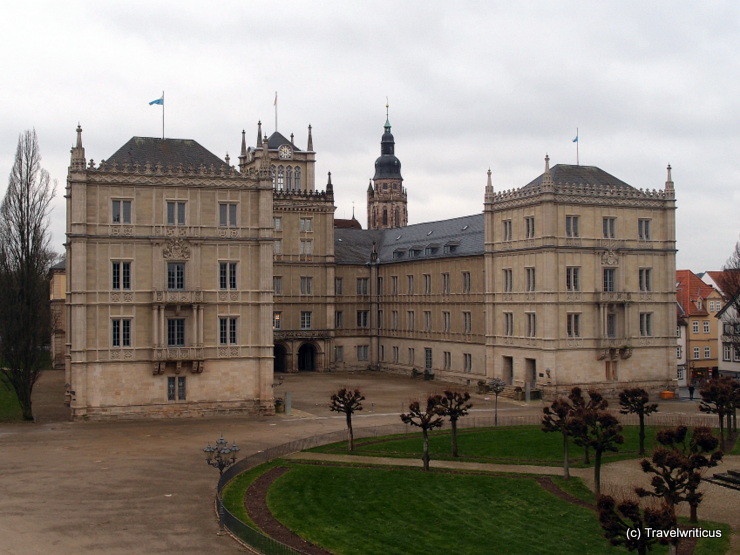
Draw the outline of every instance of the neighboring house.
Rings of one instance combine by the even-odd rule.
[[[700,382],[718,374],[718,325],[715,316],[722,308],[723,302],[721,293],[716,289],[703,281],[695,274],[689,270],[677,270],[676,275],[676,294],[678,303],[683,310],[687,325],[686,356],[689,375],[688,380]]]
[[[740,291],[715,315],[719,320],[719,338],[722,354],[719,361],[719,373],[736,379],[740,379],[740,314],[738,314],[737,307],[740,300]]]
[[[106,161],[87,163],[79,127],[70,167],[67,190],[67,379],[73,418],[209,415],[227,413],[271,413],[274,409],[273,372],[376,369],[409,375],[426,372],[439,379],[469,385],[498,376],[514,387],[539,389],[548,399],[567,392],[575,385],[597,388],[611,396],[628,384],[655,392],[675,387],[676,358],[675,233],[675,192],[669,168],[664,190],[636,189],[595,166],[544,165],[544,172],[522,188],[495,192],[491,171],[481,191],[484,213],[407,226],[408,202],[390,124],[386,121],[368,197],[369,230],[359,229],[359,222],[334,219],[334,188],[329,174],[324,192],[315,188],[315,155],[310,127],[305,151],[277,131],[267,138],[258,123],[256,146],[247,148],[244,132],[237,169],[191,140],[133,138]]]
[[[66,308],[65,304],[66,288],[66,259],[62,257],[62,260],[55,264],[50,269],[50,310],[52,331],[50,345],[50,351],[52,359],[52,367],[56,369],[63,369],[65,366],[65,357],[66,349],[65,345],[66,337],[65,331],[66,327]]]

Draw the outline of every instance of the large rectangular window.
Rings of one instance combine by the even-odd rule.
[[[391,276],[391,294],[393,295],[397,295],[398,293],[398,276]]]
[[[525,222],[525,236],[528,240],[535,237],[535,218],[532,216],[524,218]]]
[[[299,255],[312,255],[313,251],[313,241],[309,239],[301,239],[299,245]]]
[[[704,347],[704,358],[707,359],[711,358],[711,349],[709,346],[705,346],[707,347]]]
[[[567,328],[567,337],[571,338],[581,337],[580,330],[580,314],[576,313],[568,313],[567,316],[566,326]]]
[[[234,203],[219,203],[219,226],[224,227],[233,227],[237,225],[237,205]]]
[[[367,345],[361,345],[357,346],[357,360],[360,361],[368,361],[369,359],[369,346]]]
[[[335,295],[340,296],[344,295],[343,294],[343,278],[335,278]]]
[[[299,222],[300,232],[309,232],[313,231],[313,227],[312,223],[314,218],[306,217],[300,217]]]
[[[185,225],[186,221],[186,203],[181,201],[167,201],[167,225]]]
[[[393,330],[397,330],[399,325],[399,322],[398,311],[394,310],[392,312],[392,316],[391,329]]]
[[[616,222],[616,218],[612,217],[604,217],[602,223],[603,223],[603,227],[602,231],[604,239],[613,239],[616,237],[615,230]]]
[[[471,333],[472,331],[472,313],[466,311],[462,313],[463,315],[463,329],[464,333]]]
[[[282,328],[282,312],[278,311],[274,311],[276,312],[273,312],[273,329],[278,330]]]
[[[534,292],[536,289],[536,273],[535,268],[525,268],[526,284],[526,292]]]
[[[414,276],[412,275],[407,275],[407,294],[410,295],[414,294]]]
[[[343,311],[336,311],[335,314],[335,329],[342,329],[343,327]]]
[[[301,276],[300,279],[300,291],[301,295],[312,295],[313,293],[312,281],[312,277],[308,276]]]
[[[617,327],[618,319],[616,313],[606,313],[606,334],[608,338],[617,338]]]
[[[503,241],[512,241],[512,221],[510,220],[503,220]]]
[[[182,376],[175,377],[167,377],[167,393],[168,401],[175,401],[177,400],[182,401],[186,400],[186,377]]]
[[[425,369],[430,371],[433,367],[433,356],[432,349],[430,348],[425,348]]]
[[[430,274],[425,274],[423,275],[424,283],[424,293],[427,294],[431,294],[432,292],[432,278]]]
[[[273,291],[275,295],[282,295],[283,291],[282,284],[282,276],[274,276],[273,279]]]
[[[301,329],[311,329],[312,325],[312,311],[302,311],[300,318]]]
[[[465,373],[471,373],[472,371],[472,354],[468,353],[464,353],[463,356],[463,368]]]
[[[504,320],[504,327],[503,331],[505,336],[513,336],[514,332],[514,320],[512,312],[503,312]]]
[[[408,348],[408,364],[411,365],[415,364],[415,349],[413,348]]]
[[[466,271],[462,272],[462,292],[465,293],[470,293],[471,289],[471,276],[470,272]]]
[[[185,346],[185,319],[181,318],[172,318],[167,320],[167,342],[168,346]]]
[[[369,293],[369,278],[357,278],[356,283],[356,290],[358,296],[367,296]]]
[[[447,311],[442,312],[443,322],[443,331],[446,332],[450,332],[451,326],[451,313]]]
[[[413,311],[407,311],[407,329],[412,332],[415,328],[415,312]]]
[[[428,332],[432,330],[432,315],[431,311],[424,311],[424,331]]]
[[[446,295],[450,293],[450,277],[449,273],[443,273],[442,276],[442,293]]]
[[[344,358],[343,357],[343,346],[335,346],[335,360],[338,362],[343,362]]]
[[[640,268],[639,271],[639,285],[640,291],[644,292],[648,292],[652,291],[651,274],[651,268]]]
[[[112,202],[112,223],[118,223],[129,224],[131,223],[132,207],[132,202],[128,200],[113,199]]]
[[[131,289],[131,262],[122,262],[118,261],[116,262],[112,262],[112,281],[111,285],[113,290],[118,290],[122,289],[126,290]]]
[[[167,264],[167,286],[168,290],[181,290],[185,289],[185,262],[172,262]]]
[[[566,267],[566,291],[580,291],[580,267]]]
[[[503,269],[503,282],[504,280],[503,288],[504,292],[513,292],[513,269]]]
[[[131,319],[123,319],[117,318],[111,320],[111,347],[131,347]]]
[[[369,328],[369,311],[365,310],[360,310],[362,311],[357,311],[357,327],[362,329]]]
[[[603,292],[614,292],[616,287],[615,282],[616,270],[612,268],[604,268],[603,271]]]
[[[237,289],[237,274],[236,276],[237,263],[233,262],[221,262],[219,265],[219,285],[220,289]]]
[[[571,238],[575,238],[580,237],[579,232],[579,216],[566,216],[566,237]]]
[[[651,240],[651,232],[650,225],[651,221],[648,219],[638,219],[638,239],[641,241],[647,241]]]
[[[233,317],[219,317],[219,343],[222,345],[233,345],[237,343],[237,318]]]
[[[536,319],[536,313],[526,313],[527,330],[527,337],[533,338],[537,336]]]
[[[640,313],[640,335],[644,337],[652,336],[652,313]]]

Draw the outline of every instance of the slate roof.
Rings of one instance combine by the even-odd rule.
[[[636,192],[638,190],[617,178],[595,166],[588,166],[557,164],[550,169],[552,179],[555,184],[589,185],[611,189],[625,189]],[[543,173],[523,188],[530,188],[541,184],[543,179]]]
[[[484,254],[484,214],[473,215],[438,221],[422,223],[399,228],[380,230],[335,229],[335,258],[338,264],[360,264],[369,262],[374,241],[378,254],[378,262],[382,263],[405,262],[411,260],[419,260],[477,255]],[[413,257],[410,251],[417,251]]]
[[[50,270],[65,270],[66,268],[66,256],[62,257],[60,261],[50,267]]]
[[[165,167],[177,168],[181,163],[184,170],[188,171],[189,167],[197,168],[202,164],[207,167],[213,166],[217,168],[225,165],[225,161],[212,153],[193,140],[185,139],[164,139],[148,137],[133,137],[110,157],[105,161],[109,165],[115,162],[119,167],[125,164],[132,166],[137,163],[142,166],[148,162],[153,166],[158,163]]]
[[[290,140],[285,137],[280,133],[276,131],[268,137],[268,149],[272,150],[277,149],[284,144],[289,144],[294,151],[301,151],[301,149],[295,146]]]

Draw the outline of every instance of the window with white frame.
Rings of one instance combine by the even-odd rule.
[[[310,239],[301,239],[299,243],[299,254],[309,256],[307,255],[312,255],[313,251],[313,241]]]
[[[653,335],[652,330],[652,313],[640,313],[640,335],[643,337],[648,337]]]
[[[734,348],[734,362],[740,362],[740,345],[735,345]]]
[[[693,358],[696,360],[700,359],[700,354],[701,352],[699,347],[694,347],[693,350]]]
[[[576,238],[580,237],[579,232],[579,216],[569,215],[571,216],[566,216],[566,237],[571,238]]]
[[[534,292],[536,289],[536,277],[535,268],[531,267],[527,267],[529,268],[525,268],[525,276],[526,292]]]
[[[167,201],[166,205],[167,219],[167,225],[186,225],[186,203],[183,201]]]
[[[732,355],[732,345],[728,343],[724,343],[723,346],[723,361],[725,361],[729,362],[733,359],[731,359]]]
[[[300,276],[300,291],[301,295],[312,295],[313,293],[312,281],[312,277],[308,276]]]
[[[699,322],[695,320],[695,321],[692,322],[692,332],[696,334],[697,333],[699,333]]]
[[[357,278],[356,283],[356,291],[358,296],[367,296],[369,293],[369,278]]]
[[[503,269],[503,274],[504,286],[503,288],[504,292],[511,292],[513,289],[513,269]]]
[[[616,280],[616,270],[613,268],[603,268],[603,292],[614,292],[616,289],[615,278]]]
[[[114,199],[112,201],[112,215],[111,220],[113,223],[124,224],[131,224],[132,208],[132,200]]]
[[[566,319],[566,327],[567,337],[572,338],[576,338],[581,336],[580,331],[580,313],[568,313]]]
[[[219,203],[219,227],[235,227],[237,224],[237,203]]]
[[[111,320],[111,347],[131,347],[132,343],[131,338],[131,319],[127,318],[115,318]]]
[[[299,220],[299,227],[301,232],[309,232],[313,231],[313,218],[307,217],[301,217]]]
[[[651,221],[648,219],[638,219],[638,239],[641,241],[647,241],[651,240],[651,234],[650,225]]]
[[[639,281],[639,285],[640,291],[644,292],[648,292],[652,291],[651,268],[640,268],[638,273]]]
[[[677,358],[677,359],[681,359],[682,355],[682,348],[681,346],[677,346],[676,354]]]
[[[616,218],[612,217],[604,217],[602,221],[603,224],[602,235],[604,239],[614,239],[616,236],[615,232],[616,222]]]
[[[703,322],[703,332],[706,334],[710,333],[710,322],[706,320],[704,321]]]
[[[462,292],[465,293],[470,293],[471,289],[471,276],[470,272],[466,271],[465,271],[463,272],[462,273]]]
[[[463,332],[466,333],[471,333],[472,331],[472,313],[470,312],[465,311],[462,313],[463,317]]]
[[[463,366],[464,372],[469,373],[473,372],[472,371],[472,354],[468,353],[464,353],[463,356]]]
[[[301,329],[311,329],[312,323],[312,311],[301,311],[300,317],[300,321]]]
[[[219,288],[223,290],[226,289],[237,289],[237,262],[219,262]]]
[[[125,261],[114,261],[112,264],[112,271],[111,288],[114,290],[127,290],[131,289],[131,262]]]
[[[525,225],[525,238],[530,239],[535,237],[535,220],[534,216],[524,217]]]
[[[566,267],[566,290],[571,292],[580,291],[580,267]]]
[[[704,359],[710,359],[711,357],[711,347],[707,346],[705,346],[704,349]]]
[[[237,317],[219,317],[219,345],[233,345],[237,344]]]
[[[505,336],[513,336],[514,332],[514,320],[513,322],[514,317],[512,312],[503,312],[504,320],[504,329],[503,331]]]
[[[503,220],[503,241],[512,241],[513,236],[512,235],[512,220]]]
[[[185,262],[171,262],[167,264],[167,286],[168,290],[185,290]]]

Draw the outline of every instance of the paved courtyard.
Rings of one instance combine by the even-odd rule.
[[[205,464],[201,449],[223,433],[228,441],[236,440],[244,456],[290,440],[344,428],[344,418],[327,410],[328,396],[342,386],[359,387],[366,396],[365,410],[354,419],[358,427],[400,422],[398,416],[410,399],[423,399],[428,393],[440,391],[444,384],[378,374],[310,374],[288,375],[277,394],[292,393],[293,414],[264,418],[206,418],[194,420],[163,420],[73,423],[66,420],[67,411],[63,406],[63,372],[47,372],[38,385],[35,398],[37,423],[0,424],[0,553],[13,555],[87,553],[244,553],[243,549],[228,537],[218,536],[212,504],[218,472]],[[740,494],[709,485],[705,502],[700,508],[700,516],[725,521],[731,519],[736,532],[735,551],[739,553],[740,516],[737,510]],[[498,413],[502,416],[540,413],[542,402],[523,403],[500,399]],[[605,481],[614,487],[640,472],[625,461],[603,471]],[[662,404],[661,411],[694,414],[697,409],[689,401],[673,401]],[[477,414],[492,414],[493,399],[473,394]],[[734,457],[733,467],[740,468],[740,457]]]

